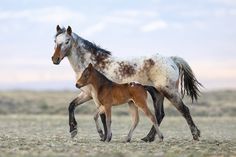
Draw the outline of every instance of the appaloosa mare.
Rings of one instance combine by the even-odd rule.
[[[90,63],[88,67],[84,70],[81,76],[76,83],[76,87],[79,88],[83,87],[87,85],[91,85],[92,91],[92,97],[98,109],[94,117],[98,133],[100,133],[101,129],[98,122],[98,115],[105,112],[106,117],[107,135],[103,140],[108,142],[112,139],[111,124],[111,110],[112,106],[120,105],[125,103],[129,103],[130,110],[132,117],[132,125],[127,137],[126,136],[125,142],[130,142],[132,137],[133,132],[135,129],[139,121],[138,108],[142,110],[145,114],[152,122],[161,141],[163,140],[163,134],[159,131],[158,124],[156,118],[148,107],[147,104],[147,92],[145,86],[135,82],[120,84],[113,82],[101,73],[95,69],[91,63]]]
[[[135,58],[131,60],[120,60],[112,56],[110,52],[101,48],[90,42],[82,38],[72,31],[70,25],[67,29],[56,26],[55,45],[55,51],[52,57],[53,63],[57,65],[62,61],[64,57],[67,57],[75,73],[77,78],[80,77],[82,72],[89,63],[92,63],[100,72],[104,74],[110,79],[116,82],[122,83],[123,82],[137,81],[143,84],[151,85],[155,87],[156,94],[154,95],[156,102],[154,105],[155,110],[155,114],[157,118],[158,124],[160,124],[164,116],[163,105],[164,96],[173,104],[186,120],[190,129],[194,140],[198,140],[200,136],[200,131],[194,123],[190,114],[188,107],[183,104],[182,97],[186,94],[192,98],[192,100],[197,100],[199,93],[199,86],[202,86],[197,80],[192,71],[192,70],[186,61],[179,57],[165,57],[158,54],[148,57]],[[74,137],[77,133],[77,123],[74,116],[74,111],[76,107],[87,101],[92,99],[91,93],[92,89],[88,86],[85,86],[78,96],[70,104],[68,109],[69,111],[69,121],[71,136]],[[156,132],[154,125],[148,135],[141,140],[152,142],[155,138]],[[106,133],[106,123],[105,116],[103,113],[101,117],[104,127],[105,135]],[[180,86],[181,92],[179,92],[179,84]]]

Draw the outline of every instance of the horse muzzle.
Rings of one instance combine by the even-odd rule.
[[[77,83],[76,84],[75,86],[78,88],[80,88],[84,86]]]
[[[53,64],[58,65],[60,64],[61,60],[59,57],[56,58],[52,56],[52,60]]]

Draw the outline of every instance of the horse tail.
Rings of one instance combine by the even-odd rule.
[[[187,62],[183,59],[179,57],[173,56],[171,58],[178,67],[179,69],[180,75],[181,93],[183,98],[185,94],[185,93],[189,96],[191,97],[192,101],[197,101],[198,98],[200,93],[199,87],[203,87],[201,83],[197,80],[191,68]]]
[[[155,87],[146,85],[143,85],[143,86],[145,89],[146,90],[149,92],[153,101],[153,104],[155,112],[156,118],[157,119],[159,126],[161,122],[165,115],[163,105],[163,103],[159,103],[159,99],[160,100],[162,96],[160,92],[158,92],[158,91]]]

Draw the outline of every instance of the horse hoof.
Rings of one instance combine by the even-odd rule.
[[[148,137],[145,137],[141,139],[142,141],[147,142],[149,141]]]
[[[112,134],[106,138],[106,142],[110,142],[112,138]]]
[[[106,140],[105,136],[103,137],[101,137],[100,141],[105,142]]]
[[[124,141],[124,143],[130,143],[131,142],[131,138],[127,137],[126,137]]]
[[[149,137],[149,142],[153,142],[155,139],[155,137],[151,137],[150,139]]]
[[[77,129],[74,129],[71,133],[70,131],[71,137],[72,138],[74,138],[77,134]]]
[[[153,142],[155,140],[155,136],[150,136],[152,137],[149,136],[147,136],[141,139],[141,140],[145,142]]]
[[[104,137],[103,131],[102,130],[98,130],[99,135],[102,140]]]
[[[161,137],[159,137],[160,142],[163,142],[164,136],[162,134]]]

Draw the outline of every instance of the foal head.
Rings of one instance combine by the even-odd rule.
[[[60,64],[61,60],[70,53],[70,51],[72,47],[72,40],[73,42],[72,34],[72,30],[70,26],[69,25],[67,29],[63,28],[60,28],[59,24],[58,26],[57,24],[56,30],[57,32],[55,36],[55,50],[53,55],[52,58],[53,63],[57,65]]]
[[[95,69],[94,69],[92,64],[90,63],[88,67],[86,68],[85,69],[82,74],[80,78],[77,80],[76,85],[77,88],[80,88],[89,84],[92,83],[93,80],[92,75]]]

